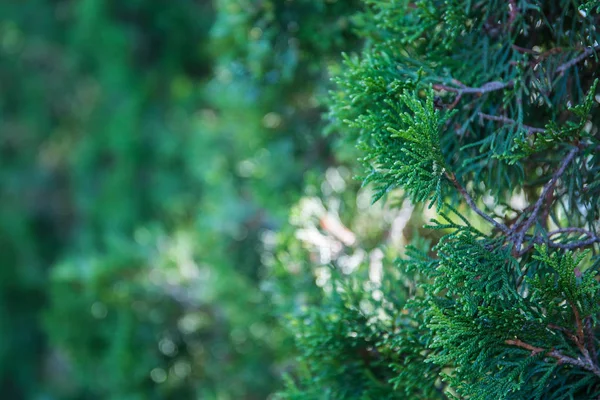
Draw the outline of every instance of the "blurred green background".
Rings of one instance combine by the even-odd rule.
[[[266,399],[282,388],[282,375],[294,368],[292,336],[281,324],[281,316],[310,296],[316,284],[313,273],[289,275],[289,265],[278,266],[270,246],[276,233],[285,242],[289,210],[303,194],[334,193],[345,180],[357,192],[347,170],[330,169],[352,159],[353,148],[323,134],[323,101],[330,87],[329,72],[337,68],[342,52],[357,48],[351,17],[360,6],[356,0],[8,0],[0,2],[0,387],[1,399]],[[303,258],[292,243],[284,257]]]

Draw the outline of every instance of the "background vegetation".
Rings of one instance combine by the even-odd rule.
[[[356,2],[188,0],[175,1],[35,0],[0,3],[0,249],[0,391],[6,399],[264,399],[281,386],[282,372],[290,368],[291,340],[273,311],[267,293],[263,243],[288,221],[288,208],[301,196],[305,179],[316,179],[333,162],[329,140],[321,136],[321,100],[329,88],[328,68],[338,62],[341,51],[356,45],[349,18],[357,6]]]

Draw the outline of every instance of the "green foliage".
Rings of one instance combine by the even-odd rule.
[[[247,0],[242,1],[226,0],[218,0],[214,3],[219,11],[213,29],[213,34],[216,39],[215,45],[221,59],[238,63],[255,78],[273,85],[307,83],[315,82],[314,77],[323,75],[323,64],[337,58],[340,51],[347,49],[348,43],[354,39],[350,29],[349,17],[359,8],[359,1],[298,0],[294,1],[269,0],[265,1]]]
[[[445,162],[440,150],[439,133],[440,126],[444,124],[444,119],[439,117],[438,113],[434,110],[433,93],[429,92],[424,105],[416,97],[403,92],[399,99],[401,105],[397,107],[393,101],[388,100],[387,104],[391,111],[386,115],[387,119],[396,123],[385,126],[390,134],[389,137],[377,137],[375,143],[370,146],[365,143],[365,150],[374,160],[375,170],[365,179],[365,183],[378,182],[378,192],[374,197],[374,201],[378,200],[387,192],[397,187],[404,187],[409,194],[412,201],[421,202],[431,199],[441,205],[442,192],[441,187],[446,171]],[[362,123],[365,130],[369,130],[373,123],[368,116]]]
[[[51,279],[51,312],[46,317],[47,331],[53,343],[57,345],[64,363],[72,368],[71,374],[78,385],[70,391],[79,391],[95,398],[192,398],[198,396],[217,398],[228,396],[242,397],[252,393],[266,396],[275,377],[266,371],[256,375],[256,370],[272,362],[277,347],[282,342],[281,331],[267,328],[275,323],[262,309],[263,298],[244,276],[229,269],[227,264],[213,265],[205,264],[206,256],[200,253],[202,238],[196,233],[179,231],[168,235],[156,230],[143,229],[136,232],[135,241],[109,244],[106,253],[67,260],[53,269]],[[250,313],[240,305],[257,310]]]
[[[349,299],[344,299],[344,293],[339,294],[336,287],[331,299],[326,299],[327,305],[321,312],[316,308],[292,322],[291,327],[296,333],[296,345],[305,350],[300,360],[305,362],[310,373],[302,383],[307,389],[302,392],[296,388],[284,398],[296,399],[309,398],[338,399],[363,399],[375,398],[390,399],[401,398],[400,393],[394,394],[387,382],[393,375],[393,371],[387,364],[388,358],[380,353],[386,349],[381,345],[381,334],[387,330],[384,324],[368,323],[368,319],[377,318],[358,308],[359,299],[352,299],[348,305]],[[344,292],[344,287],[338,289]],[[311,387],[319,388],[313,391]]]
[[[567,396],[585,396],[585,390],[595,393],[599,390],[593,371],[572,372],[550,357],[541,357],[548,348],[555,352],[564,351],[565,357],[577,354],[578,346],[560,334],[562,327],[573,324],[573,320],[595,314],[598,310],[589,308],[600,287],[589,273],[577,279],[573,269],[583,260],[584,256],[573,259],[569,254],[561,255],[555,253],[551,256],[541,248],[542,255],[533,257],[550,268],[557,268],[552,274],[539,271],[522,287],[518,261],[505,249],[495,247],[493,241],[469,227],[452,225],[456,231],[443,237],[435,248],[438,258],[432,260],[413,254],[406,266],[423,272],[434,280],[425,286],[425,297],[417,302],[424,310],[426,325],[435,339],[429,347],[433,351],[428,360],[447,370],[453,368],[445,379],[457,393],[467,398],[570,398]],[[518,350],[506,344],[523,345],[531,345],[523,350]],[[577,310],[569,308],[565,303],[579,305]],[[574,384],[570,379],[586,381]],[[586,282],[577,285],[576,280]]]
[[[593,315],[599,311],[595,298],[600,288],[599,284],[595,278],[596,271],[591,270],[583,271],[578,269],[584,259],[588,256],[589,252],[580,253],[573,259],[572,252],[568,251],[563,253],[549,253],[547,247],[535,246],[538,254],[533,258],[545,265],[550,271],[538,274],[535,278],[530,280],[533,298],[539,298],[539,302],[546,306],[548,314],[554,314],[563,307],[562,303],[565,299],[570,307],[575,307],[580,315],[587,316]]]
[[[5,3],[0,6],[2,43],[0,73],[3,88],[0,104],[2,139],[2,173],[0,239],[5,256],[0,263],[3,279],[1,297],[3,346],[0,355],[0,387],[7,398],[31,398],[49,394],[56,379],[72,390],[68,373],[58,374],[62,350],[49,341],[41,324],[42,312],[52,314],[46,303],[55,293],[48,279],[49,270],[64,257],[87,252],[101,252],[105,243],[117,237],[131,235],[138,226],[158,218],[170,226],[179,223],[191,209],[188,188],[194,185],[183,160],[178,155],[183,143],[169,134],[174,130],[187,129],[172,109],[188,108],[195,99],[191,80],[203,78],[209,73],[204,56],[188,39],[206,37],[208,26],[197,15],[210,16],[208,4],[185,1],[160,16],[161,4],[143,5],[137,1],[122,4],[88,0],[81,2],[60,1],[56,2],[38,1],[22,4]],[[89,308],[67,321],[81,328],[89,313]],[[162,27],[177,26],[178,35],[153,35]],[[91,333],[82,328],[78,333],[83,341]],[[180,180],[170,177],[177,169],[184,178]],[[90,360],[81,359],[74,363],[89,364]],[[114,353],[113,363],[123,354]]]

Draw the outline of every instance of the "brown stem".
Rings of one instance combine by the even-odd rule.
[[[533,64],[534,67],[548,57],[552,55],[560,53],[564,51],[564,49],[560,47],[555,47],[557,48],[552,48],[542,53],[537,55],[537,58]]]
[[[533,346],[524,342],[519,339],[509,339],[504,342],[507,344],[515,346],[529,350],[532,352],[532,356],[540,353],[545,352],[545,349],[538,347]]]
[[[560,53],[566,49],[559,47],[552,48],[542,53],[535,51],[531,49],[524,48],[516,45],[512,45],[513,49],[521,53],[531,54],[536,58],[529,63],[534,67],[548,57],[552,55]]]
[[[571,308],[575,318],[576,327],[577,329],[577,334],[576,334],[579,343],[583,344],[584,340],[584,335],[583,324],[580,316],[579,311],[575,305],[571,302],[570,301],[568,302]]]
[[[596,364],[587,359],[583,360],[565,355],[557,350],[547,350],[543,348],[534,346],[522,341],[519,339],[509,339],[504,342],[507,344],[529,350],[532,356],[543,353],[547,356],[555,358],[559,364],[568,364],[579,367],[583,369],[591,372],[600,378],[600,370]]]
[[[460,101],[462,97],[462,93],[458,93],[456,97],[453,102],[449,105],[448,109],[451,110],[455,108],[458,104]]]
[[[594,237],[584,240],[574,242],[566,243],[549,242],[548,245],[549,247],[570,250],[576,249],[592,245],[592,244],[600,242],[600,238],[595,236]]]
[[[579,249],[580,248],[592,245],[600,242],[600,237],[594,236],[589,239],[566,243],[560,243],[548,240],[543,240],[539,235],[530,239],[533,243],[537,244],[541,244],[546,243],[549,247],[553,248],[557,248],[567,250]],[[530,245],[519,252],[518,251],[518,255],[523,255],[533,247],[533,245]],[[516,240],[513,240],[516,246]],[[513,237],[508,239],[514,239]]]

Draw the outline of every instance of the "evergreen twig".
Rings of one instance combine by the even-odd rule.
[[[518,125],[518,122],[512,119],[506,117],[487,114],[480,112],[478,114],[481,118],[493,121],[501,122],[505,124],[514,125]],[[544,133],[546,129],[533,127],[528,125],[521,125],[529,134],[540,133]]]
[[[454,173],[450,172],[446,172],[446,176],[461,194],[471,209],[487,221],[503,232],[508,234],[512,231],[505,225],[495,220],[490,216],[484,212],[477,206],[475,202],[464,187],[459,183]]]

